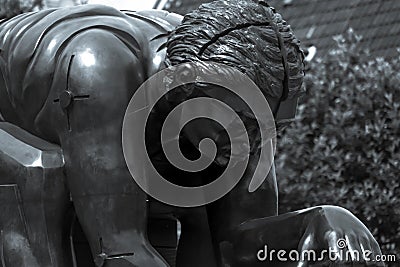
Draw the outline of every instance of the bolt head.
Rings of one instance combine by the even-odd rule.
[[[60,95],[59,100],[60,98],[60,104],[63,109],[64,109],[68,108],[71,104],[73,100],[73,96],[72,92],[68,91],[63,91]]]

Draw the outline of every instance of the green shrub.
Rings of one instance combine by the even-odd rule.
[[[394,55],[393,59],[373,58],[359,49],[360,38],[350,29],[345,35],[336,37],[337,48],[333,49],[326,57],[318,59],[311,63],[305,80],[306,94],[302,99],[298,111],[298,120],[279,137],[276,160],[280,191],[280,211],[285,212],[323,204],[333,204],[347,208],[365,223],[379,242],[384,253],[397,253],[400,261],[400,108],[400,55]]]

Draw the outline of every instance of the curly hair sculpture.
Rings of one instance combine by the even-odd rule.
[[[289,26],[275,10],[266,3],[247,0],[231,0],[229,1],[217,1],[202,5],[196,10],[186,15],[181,24],[173,32],[167,43],[168,64],[173,65],[194,61],[209,61],[221,63],[238,68],[249,76],[263,91],[265,95],[274,98],[281,99],[283,94],[286,94],[284,98],[294,98],[302,92],[302,83],[304,74],[303,53],[300,47],[300,43]],[[287,80],[287,93],[283,91],[285,76]]]

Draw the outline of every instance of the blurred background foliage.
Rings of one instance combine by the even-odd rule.
[[[43,0],[0,0],[0,19],[3,18],[8,18],[22,13],[31,11],[35,9],[35,8],[39,8],[38,9],[43,7]]]
[[[400,53],[389,60],[381,58],[371,58],[366,51],[362,51],[358,45],[361,39],[350,29],[346,34],[335,37],[336,47],[325,58],[317,58],[309,64],[305,82],[306,86],[306,94],[301,98],[296,122],[284,131],[279,138],[276,156],[277,170],[280,192],[280,212],[283,213],[317,205],[330,204],[342,206],[350,210],[367,225],[381,245],[383,252],[389,254],[396,253],[400,260],[400,84]]]
[[[53,8],[86,4],[89,0],[0,0],[0,19],[5,18],[9,18],[25,12],[49,8]]]

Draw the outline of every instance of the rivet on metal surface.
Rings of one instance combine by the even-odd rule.
[[[64,91],[60,94],[59,98],[59,102],[61,107],[64,109],[68,108],[74,99],[72,92],[68,91]]]
[[[70,89],[70,74],[71,68],[75,55],[71,55],[68,66],[67,73],[67,82],[65,90],[60,93],[59,98],[58,98],[53,101],[55,103],[59,103],[60,106],[65,113],[66,113],[67,119],[68,130],[71,131],[70,114],[70,109],[74,101],[84,100],[90,98],[90,95],[77,95],[75,96]]]

